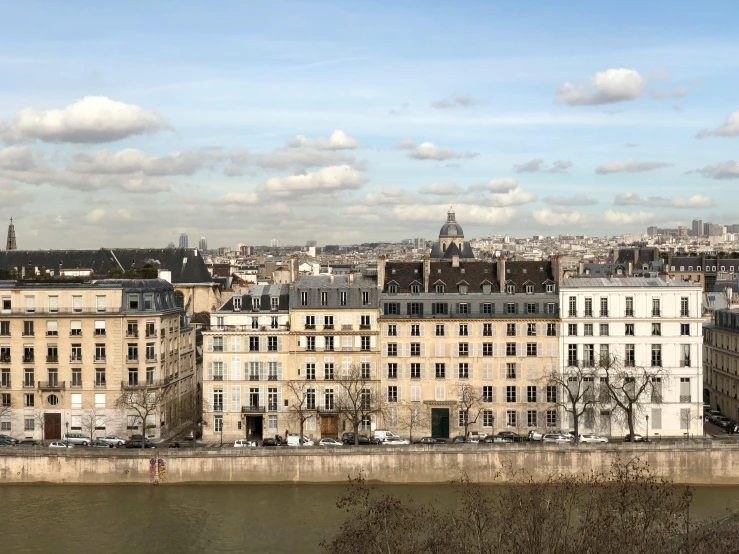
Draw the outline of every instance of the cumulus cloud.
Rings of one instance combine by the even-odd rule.
[[[113,153],[106,149],[90,154],[77,154],[67,166],[67,170],[76,173],[113,174],[122,174],[141,173],[148,176],[183,175],[193,175],[208,158],[208,151],[198,152],[192,151],[174,152],[160,157],[147,154],[137,149],[130,148]]]
[[[386,187],[381,190],[379,194],[368,194],[363,198],[363,203],[370,206],[377,205],[395,205],[407,202],[405,191],[403,189],[390,187]]]
[[[18,206],[31,202],[34,198],[31,194],[20,189],[11,183],[4,182],[0,179],[0,192],[1,206],[4,208]]]
[[[594,205],[598,204],[598,200],[589,198],[586,196],[581,194],[567,197],[565,196],[549,196],[542,199],[547,204],[559,206],[581,206]]]
[[[538,172],[551,173],[565,173],[573,166],[572,162],[564,160],[558,160],[553,162],[552,166],[545,166],[543,158],[537,158],[521,164],[512,166],[515,173],[534,173]]]
[[[258,203],[258,195],[255,193],[248,193],[230,192],[226,194],[212,199],[209,202],[216,205],[253,205]]]
[[[346,207],[345,213],[348,215],[362,215],[371,214],[372,212],[370,207],[365,205],[352,205]]]
[[[453,183],[434,183],[429,185],[424,186],[419,189],[419,193],[427,195],[458,195],[464,193],[464,189]]]
[[[408,150],[408,156],[415,159],[424,160],[432,160],[443,161],[448,159],[469,158],[474,158],[479,154],[472,152],[458,152],[446,147],[439,147],[431,142],[425,142],[418,145],[411,139],[406,139],[395,145],[396,149]]]
[[[325,167],[344,164],[355,165],[355,158],[351,155],[341,151],[352,150],[358,148],[358,141],[341,130],[337,130],[327,139],[323,137],[309,138],[303,135],[299,135],[286,141],[285,145],[270,152],[261,153],[255,156],[250,156],[246,151],[237,156],[231,156],[231,165],[226,167],[225,174],[232,176],[238,176],[243,174],[245,166],[253,161],[263,169],[273,169],[282,170],[292,168],[300,172],[312,167]]]
[[[459,221],[472,224],[493,225],[504,225],[509,223],[517,213],[515,209],[509,208],[492,208],[478,205],[461,203],[453,205]],[[408,222],[421,221],[425,223],[431,221],[445,221],[449,207],[447,204],[429,205],[406,204],[393,207],[393,213],[399,221]]]
[[[505,192],[492,193],[482,201],[489,206],[498,207],[506,207],[526,204],[537,201],[537,197],[535,194],[524,191],[521,187],[517,187]]]
[[[721,162],[709,165],[701,169],[695,170],[695,172],[703,174],[705,177],[719,180],[728,179],[735,179],[739,178],[739,161],[733,160],[728,160],[730,161]]]
[[[456,96],[435,101],[430,104],[433,109],[447,109],[455,107],[468,107],[474,104],[480,103],[467,94],[465,94]]]
[[[468,187],[467,192],[470,193],[486,191],[494,193],[506,193],[518,187],[518,183],[517,179],[510,177],[506,177],[502,178],[493,178],[488,183],[472,185]]]
[[[40,111],[30,107],[19,110],[10,121],[0,121],[0,140],[7,142],[24,142],[38,140],[45,142],[68,143],[102,143],[115,141],[136,135],[153,133],[172,128],[155,111],[113,100],[103,96],[88,96],[62,109]]]
[[[32,169],[39,164],[37,156],[29,146],[10,146],[0,150],[0,169],[19,171],[27,171]]]
[[[656,214],[649,212],[638,212],[630,213],[616,212],[608,209],[602,216],[602,218],[605,222],[620,225],[624,225],[645,224],[653,222],[656,218]]]
[[[707,136],[721,136],[728,137],[739,136],[739,111],[738,111],[731,114],[723,125],[711,130],[703,130],[697,133],[697,138],[703,138]]]
[[[583,105],[598,105],[622,102],[638,98],[644,91],[647,85],[646,81],[635,69],[609,69],[605,71],[595,73],[589,80],[589,84],[582,83],[574,84],[568,82],[557,87],[555,101],[572,106]]]
[[[125,192],[134,193],[153,193],[164,192],[170,190],[170,186],[165,182],[158,178],[153,178],[144,177],[140,178],[134,178],[126,180],[121,183],[121,187]]]
[[[687,96],[689,92],[688,89],[682,88],[674,88],[676,89],[660,90],[651,91],[650,95],[652,99],[682,98]]]
[[[300,135],[286,141],[286,147],[291,148],[309,148],[319,150],[339,150],[356,149],[358,146],[358,141],[341,130],[335,130],[329,138],[318,137],[313,139]]]
[[[615,196],[614,201],[614,205],[625,206],[646,206],[676,208],[708,208],[714,205],[713,199],[698,194],[688,198],[669,198],[654,196],[643,198],[634,193],[627,192]]]
[[[537,210],[532,212],[534,219],[541,225],[551,227],[568,226],[572,226],[584,223],[587,219],[587,215],[579,212],[557,212],[547,209]]]
[[[274,177],[266,180],[264,187],[269,193],[275,196],[289,196],[295,194],[302,194],[336,192],[347,190],[356,190],[368,181],[365,175],[356,169],[347,165],[326,167],[312,173],[306,173],[284,177]]]
[[[596,173],[601,174],[611,174],[621,172],[631,173],[644,172],[660,169],[672,166],[674,164],[659,162],[638,162],[633,159],[629,159],[621,161],[612,161],[599,165],[596,169]]]

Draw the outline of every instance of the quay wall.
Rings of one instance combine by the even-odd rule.
[[[510,480],[512,472],[523,470],[537,479],[556,474],[570,475],[594,472],[608,472],[614,459],[629,460],[638,457],[659,475],[677,482],[699,485],[739,485],[739,446],[734,443],[690,445],[582,445],[574,447],[557,445],[541,446],[519,445],[492,446],[454,445],[396,447],[342,447],[329,450],[289,448],[263,449],[164,449],[141,451],[112,450],[103,452],[83,449],[58,452],[45,449],[3,449],[0,453],[0,484],[52,483],[56,484],[245,483],[345,483],[348,477],[363,472],[367,481],[392,484],[431,484],[448,483],[465,471],[471,479],[485,483],[504,483]]]

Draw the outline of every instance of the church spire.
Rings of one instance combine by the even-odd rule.
[[[6,246],[6,250],[17,250],[16,237],[15,230],[12,217],[10,219],[10,223],[8,228],[8,232]]]

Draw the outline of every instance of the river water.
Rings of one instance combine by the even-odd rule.
[[[333,535],[345,515],[335,507],[336,498],[346,489],[341,485],[280,485],[100,486],[7,486],[0,486],[0,554],[50,553],[55,554],[115,554],[119,553],[154,554],[217,553],[320,553],[319,541]],[[700,487],[695,490],[692,513],[698,516],[721,516],[729,509],[739,509],[739,487]],[[417,486],[388,486],[384,488],[420,501],[454,502],[454,489],[449,485]]]

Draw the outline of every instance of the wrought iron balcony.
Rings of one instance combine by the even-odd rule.
[[[252,405],[245,405],[247,406],[242,406],[241,411],[243,413],[265,413],[266,411],[266,407],[264,406]]]
[[[66,384],[64,381],[58,382],[60,381],[38,381],[38,390],[43,391],[62,391],[66,389]]]

